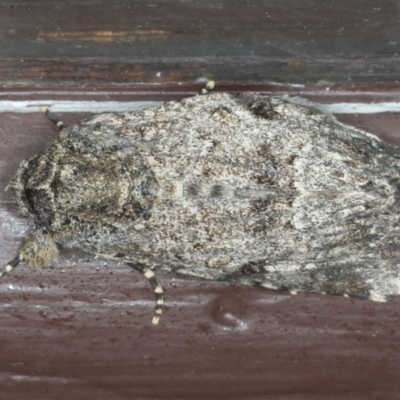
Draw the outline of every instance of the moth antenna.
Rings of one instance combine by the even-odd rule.
[[[5,274],[9,273],[23,260],[21,256],[19,255],[16,256],[16,257],[0,270],[0,277],[4,276]]]
[[[155,311],[151,321],[155,326],[159,323],[162,312],[162,307],[164,303],[164,294],[163,289],[161,285],[157,279],[154,272],[149,268],[142,264],[130,261],[123,259],[126,264],[139,272],[145,276],[150,283],[153,289],[155,296],[156,303],[155,307]]]
[[[58,127],[60,131],[61,130],[67,126],[52,113],[50,111],[48,107],[42,107],[42,111],[49,120]]]

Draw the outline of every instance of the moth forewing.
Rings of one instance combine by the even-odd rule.
[[[381,301],[400,292],[399,265],[399,149],[370,134],[339,122],[329,114],[282,99],[270,97],[261,93],[212,93],[133,112],[100,114],[68,128],[47,111],[47,115],[62,129],[57,138],[46,146],[42,152],[24,161],[9,186],[22,212],[33,217],[39,229],[26,239],[17,256],[0,273],[10,272],[21,260],[34,267],[46,266],[57,256],[56,245],[81,249],[109,258],[120,260],[139,271],[150,281],[156,296],[156,312],[152,323],[158,323],[164,301],[162,288],[155,276],[155,269],[171,270],[198,277],[300,292],[328,293]]]

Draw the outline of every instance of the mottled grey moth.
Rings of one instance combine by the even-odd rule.
[[[327,293],[383,301],[400,292],[399,208],[400,188],[400,153],[398,148],[370,134],[339,122],[332,116],[311,107],[300,106],[288,100],[270,97],[261,93],[212,93],[133,112],[99,114],[76,125],[65,127],[48,113],[61,129],[58,137],[47,145],[42,152],[24,160],[8,186],[24,215],[32,216],[39,228],[26,238],[17,255],[0,273],[10,272],[22,259],[31,267],[44,267],[57,257],[57,245],[82,249],[109,259],[119,260],[141,272],[152,284],[156,297],[156,307],[153,323],[158,323],[163,302],[163,291],[154,274],[157,268],[198,277],[300,292]]]

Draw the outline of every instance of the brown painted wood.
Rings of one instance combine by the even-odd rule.
[[[287,293],[188,278],[172,274],[160,274],[160,279],[165,289],[167,302],[160,326],[155,327],[150,324],[153,306],[153,295],[146,281],[126,266],[104,261],[78,251],[64,250],[59,260],[50,268],[34,272],[23,264],[0,281],[0,399],[116,399],[232,399],[335,400],[396,399],[399,393],[400,357],[399,338],[400,298],[388,303],[376,303],[339,297],[305,294],[291,295]],[[22,159],[39,150],[58,133],[56,129],[41,113],[26,114],[0,113],[0,188],[4,188]],[[32,226],[31,222],[21,217],[9,194],[0,189],[0,261],[2,265],[12,258],[23,236]],[[375,101],[381,99],[400,100],[398,87],[366,86],[356,94],[351,86],[329,91],[303,88],[302,93],[313,99],[326,102],[349,100]],[[387,113],[372,115],[341,115],[340,119],[381,135],[400,145],[399,114]],[[89,114],[66,114],[60,116],[68,125]],[[77,87],[70,92],[58,93],[57,98],[74,98],[81,88]],[[10,99],[19,99],[25,92],[20,88],[13,93],[2,91]],[[29,95],[33,98],[49,97],[50,87]],[[191,86],[184,89],[175,87],[175,96],[182,97],[182,91],[196,89]],[[130,98],[126,88],[120,99]],[[136,98],[150,95],[144,89]],[[115,99],[117,86],[109,89]],[[109,98],[101,87],[103,99]],[[93,93],[87,97],[80,95],[82,99],[93,98]]]
[[[51,1],[29,2],[17,0],[0,4],[0,83],[5,84],[45,84],[59,82],[64,84],[89,83],[192,82],[203,77],[220,81],[238,81],[300,83],[368,82],[393,81],[399,78],[398,54],[400,49],[399,1],[351,0],[345,2],[308,0],[252,0],[244,2],[240,0],[198,1],[160,0],[153,2],[146,0]]]
[[[192,399],[333,400],[396,399],[400,392],[399,299],[382,304],[329,296],[284,293],[197,280],[171,274],[159,275],[166,292],[167,302],[160,327],[150,326],[154,298],[146,282],[126,266],[103,261],[77,251],[65,250],[57,263],[45,270],[33,271],[23,265],[0,281],[0,399],[8,399]],[[261,90],[269,92],[288,92],[324,102],[343,101],[400,101],[399,89],[400,3],[396,0],[349,0],[345,2],[310,0],[163,0],[27,1],[18,0],[0,2],[0,100],[52,99],[97,100],[174,100],[197,92],[205,79],[216,79],[218,90]],[[41,149],[58,131],[40,114],[18,114],[9,112],[0,115],[0,264],[10,261],[31,222],[21,217],[9,194],[2,191],[23,158]],[[338,118],[400,144],[398,112],[372,115],[342,115]],[[67,124],[75,123],[87,113],[60,115]],[[277,86],[272,83],[306,83],[307,87]]]

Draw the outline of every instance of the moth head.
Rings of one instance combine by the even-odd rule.
[[[49,229],[53,219],[53,212],[51,206],[52,202],[52,194],[50,189],[52,172],[48,162],[43,162],[38,154],[21,162],[19,169],[5,189],[10,191],[17,202],[20,210],[23,215],[33,217],[38,225]]]
[[[25,192],[25,187],[27,183],[28,179],[29,171],[31,171],[31,164],[35,161],[36,157],[22,161],[15,175],[6,187],[5,190],[10,192],[17,202],[17,203],[22,214],[27,216],[33,214],[29,207]]]

